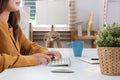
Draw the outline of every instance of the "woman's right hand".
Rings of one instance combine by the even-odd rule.
[[[36,53],[36,54],[31,55],[34,57],[35,57],[38,63],[38,64],[42,64],[51,62],[52,58],[53,57],[45,54]]]

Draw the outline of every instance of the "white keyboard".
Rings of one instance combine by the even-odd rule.
[[[63,58],[59,60],[58,59],[54,59],[49,63],[47,64],[50,66],[69,66],[71,63],[70,58],[66,57],[67,58]]]

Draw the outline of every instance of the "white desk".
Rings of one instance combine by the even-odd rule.
[[[89,64],[76,59],[77,58],[74,58],[72,53],[73,53],[72,49],[70,48],[65,48],[59,49],[61,48],[57,49],[59,48],[55,49],[55,50],[59,50],[62,53],[63,57],[68,56],[70,56],[72,63],[72,65],[68,67],[50,67],[46,65],[41,65],[29,67],[16,68],[12,69],[8,69],[1,73],[0,74],[0,80],[120,80],[120,76],[111,76],[103,75],[100,73],[99,64],[94,64],[96,65]],[[53,70],[57,68],[66,68],[71,69],[76,72],[74,73],[52,73],[51,70]],[[97,56],[97,54],[96,49],[84,49],[83,54],[83,56],[87,56],[92,57]]]

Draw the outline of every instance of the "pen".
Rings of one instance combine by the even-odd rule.
[[[100,60],[97,58],[91,58],[91,60]]]

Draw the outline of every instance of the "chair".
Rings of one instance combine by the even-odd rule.
[[[54,26],[52,24],[51,31],[44,36],[44,40],[46,44],[46,47],[51,48],[55,47],[54,46],[54,42],[56,42],[58,47],[58,48],[62,48],[62,47],[60,39],[60,34],[54,31]]]

